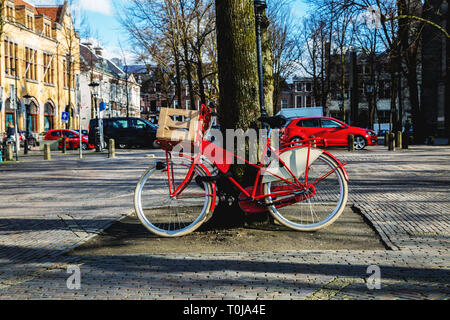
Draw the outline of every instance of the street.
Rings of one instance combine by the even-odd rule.
[[[450,197],[450,147],[415,146],[406,151],[389,152],[378,146],[356,153],[347,153],[342,148],[330,151],[347,164],[350,179],[349,215],[360,217],[356,229],[366,230],[372,244],[368,247],[338,247],[322,249],[312,241],[305,241],[302,248],[264,248],[230,252],[211,250],[204,252],[162,252],[128,249],[115,242],[116,249],[83,253],[81,249],[87,242],[99,239],[98,235],[118,221],[132,221],[134,188],[141,174],[163,152],[152,150],[118,150],[116,159],[108,159],[106,154],[89,154],[81,161],[76,154],[56,158],[46,163],[39,157],[26,157],[19,163],[0,164],[0,185],[3,191],[0,206],[0,299],[276,299],[291,300],[312,299],[450,299]],[[344,219],[338,233],[328,228],[319,234],[331,241],[347,236],[356,220]],[[78,287],[72,288],[68,281],[74,266],[78,268],[81,276]],[[252,238],[243,236],[240,241],[251,242]],[[149,235],[153,245],[160,241]],[[147,241],[145,234],[138,234],[142,241]],[[180,238],[180,247],[185,246],[185,240]],[[372,286],[373,274],[378,285]],[[298,233],[299,238],[309,236]],[[134,239],[131,233],[126,239]],[[103,245],[112,245],[107,241]]]

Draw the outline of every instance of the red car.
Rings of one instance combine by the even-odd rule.
[[[72,130],[62,129],[55,129],[57,130],[52,130],[48,131],[44,137],[45,142],[46,141],[54,141],[63,138],[69,141],[69,145],[72,145],[74,149],[79,149],[79,133]],[[83,150],[85,150],[94,149],[95,147],[89,144],[88,139],[86,136],[82,136],[82,146]],[[58,147],[61,148],[61,146]]]
[[[313,136],[317,138],[322,138],[326,140],[326,146],[348,146],[348,139],[349,135],[354,135],[355,139],[355,150],[363,150],[366,146],[377,145],[378,143],[378,138],[375,132],[371,130],[356,127],[352,127],[334,118],[322,117],[310,117],[308,118],[304,118],[290,119],[281,132],[281,143],[284,144],[308,139]]]

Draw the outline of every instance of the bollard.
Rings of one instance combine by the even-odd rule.
[[[400,131],[398,131],[396,137],[396,148],[402,148],[402,132]]]
[[[403,134],[402,144],[402,148],[405,149],[409,149],[409,134],[405,132]]]
[[[388,140],[388,150],[391,151],[395,151],[395,137],[394,133],[390,133],[388,137],[389,137]]]
[[[64,139],[61,140],[62,146],[62,153],[65,154],[66,154],[67,150],[67,147],[66,140]]]
[[[44,160],[46,161],[50,161],[51,159],[51,148],[50,144],[45,144],[44,147]]]
[[[29,139],[25,138],[24,145],[24,155],[27,155],[29,150],[27,149],[29,149],[28,140]]]
[[[355,139],[354,135],[349,135],[348,138],[348,151],[350,152],[354,152],[355,150]]]
[[[8,144],[6,150],[6,161],[13,161],[13,148],[12,144]]]
[[[385,133],[384,146],[386,147],[388,146],[389,136],[389,132],[387,132]]]
[[[110,139],[109,141],[108,148],[108,158],[112,158],[111,159],[116,157],[115,154],[115,141],[114,139]]]

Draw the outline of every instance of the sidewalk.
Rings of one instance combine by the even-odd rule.
[[[82,299],[339,299],[450,299],[450,197],[450,147],[421,147],[390,153],[380,147],[352,154],[340,150],[331,152],[349,164],[347,168],[350,176],[350,201],[367,219],[380,235],[389,251],[311,251],[210,254],[105,256],[86,257],[64,256],[65,252],[95,236],[112,223],[133,211],[132,195],[136,182],[149,163],[153,161],[140,152],[119,153],[117,159],[111,160],[102,155],[88,157],[82,161],[70,158],[51,162],[33,161],[0,166],[0,188],[5,192],[0,207],[0,299],[30,298]],[[80,290],[69,290],[66,285],[68,265],[80,265],[82,277]],[[369,276],[367,268],[373,264],[381,268],[382,290],[369,290],[366,283]]]

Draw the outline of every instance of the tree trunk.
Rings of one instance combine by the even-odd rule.
[[[225,129],[241,129],[245,131],[254,126],[256,121],[260,115],[259,100],[257,60],[256,49],[255,14],[252,0],[216,0],[216,20],[217,36],[219,83],[220,93],[218,109],[219,122],[226,138]],[[236,200],[239,194],[232,185],[226,184],[218,187],[233,196],[234,201],[227,201],[219,203],[212,219],[214,226],[241,226],[244,222],[244,214]],[[232,172],[235,179],[244,185],[251,181],[250,169],[246,166],[232,165]]]
[[[182,104],[182,85],[181,70],[179,57],[175,49],[174,51],[173,49],[175,62],[176,76],[176,83],[175,85],[177,98],[178,104],[178,108],[181,108]],[[170,107],[172,106],[167,106]]]
[[[255,28],[255,21],[253,5],[253,1],[249,0],[216,0],[216,13],[219,79],[220,96],[219,101],[219,117],[222,127],[232,129],[240,128],[244,130],[250,128],[252,122],[258,118],[260,112],[258,102],[258,79],[256,49]]]
[[[265,104],[266,110],[269,116],[274,116],[274,99],[273,101],[275,87],[274,89],[273,63],[273,57],[272,46],[268,34],[268,28],[270,23],[266,15],[264,15],[263,20],[261,31],[262,35],[262,51],[263,59],[264,81],[264,88]]]

